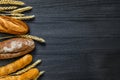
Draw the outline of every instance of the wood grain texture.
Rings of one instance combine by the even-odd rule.
[[[34,55],[34,60],[41,58],[43,61],[42,65],[37,67],[40,69],[46,71],[46,74],[40,79],[38,80],[119,80],[120,78],[120,68],[119,70],[120,64],[120,25],[120,1],[118,0],[34,0],[30,1],[28,0],[24,0],[27,4],[28,5],[33,6],[33,10],[28,14],[32,14],[36,15],[36,19],[32,21],[27,21],[30,27],[30,33],[34,35],[42,37],[46,39],[46,46],[42,46],[41,47],[39,43],[36,44],[36,48],[32,54]],[[1,65],[7,63],[7,61],[0,61]]]

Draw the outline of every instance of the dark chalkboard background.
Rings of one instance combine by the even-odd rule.
[[[46,71],[45,75],[40,78],[39,80],[120,80],[120,0],[22,0],[28,5],[32,6],[33,10],[27,13],[36,15],[36,19],[27,22],[30,27],[30,34],[45,38],[43,39],[46,39],[46,46],[40,45],[37,41],[36,44],[36,48],[32,53],[34,57],[34,61],[40,58],[43,60],[42,64],[37,66],[40,70],[44,70]],[[0,61],[0,65],[6,64],[11,62],[17,59],[12,59],[10,60],[4,60]]]

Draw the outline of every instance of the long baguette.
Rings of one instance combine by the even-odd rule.
[[[31,63],[32,59],[32,56],[29,54],[28,54],[23,57],[17,60],[16,61],[1,67],[0,68],[0,76],[5,76],[12,73],[18,71],[16,70],[20,70],[20,69],[25,67],[26,66]]]
[[[0,80],[33,80],[38,76],[39,72],[40,71],[36,68],[32,68],[34,69],[31,69],[28,71],[20,75],[16,76],[7,76],[3,78],[0,78]]]

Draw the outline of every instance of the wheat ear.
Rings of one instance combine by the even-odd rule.
[[[25,15],[23,14],[0,14],[1,15],[8,16],[17,17],[21,17]]]
[[[15,0],[0,0],[1,1],[5,2],[12,1],[17,1]]]
[[[0,1],[1,6],[2,4],[9,5],[19,5],[20,6],[25,5],[25,3],[21,1]]]
[[[31,16],[27,16],[19,17],[12,17],[19,20],[29,20],[35,18],[35,15],[29,15]]]
[[[16,9],[18,7],[16,6],[10,6],[8,7],[0,7],[0,11],[12,10]]]
[[[21,13],[25,11],[31,10],[33,8],[30,6],[26,6],[28,7],[19,8],[15,10],[11,11],[11,13]]]
[[[26,38],[35,40],[42,43],[45,43],[45,40],[44,39],[39,37],[26,34],[27,35],[15,35],[3,37],[0,37],[0,40],[5,39],[18,37],[21,38]]]
[[[39,37],[26,34],[27,35],[15,35],[18,37],[27,38],[35,40],[39,42],[45,43],[45,40],[44,39]]]
[[[0,37],[0,40],[11,38],[14,38],[16,36],[8,36],[4,37]]]

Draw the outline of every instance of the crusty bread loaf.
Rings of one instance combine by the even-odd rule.
[[[13,39],[9,39],[2,42],[0,42],[0,59],[7,59],[21,56],[26,54],[30,52],[35,48],[35,44],[33,40],[32,39],[20,38],[11,38]]]
[[[4,33],[13,34],[26,34],[28,31],[29,30],[27,25],[22,21],[16,19],[6,16],[0,16],[0,32]]]

